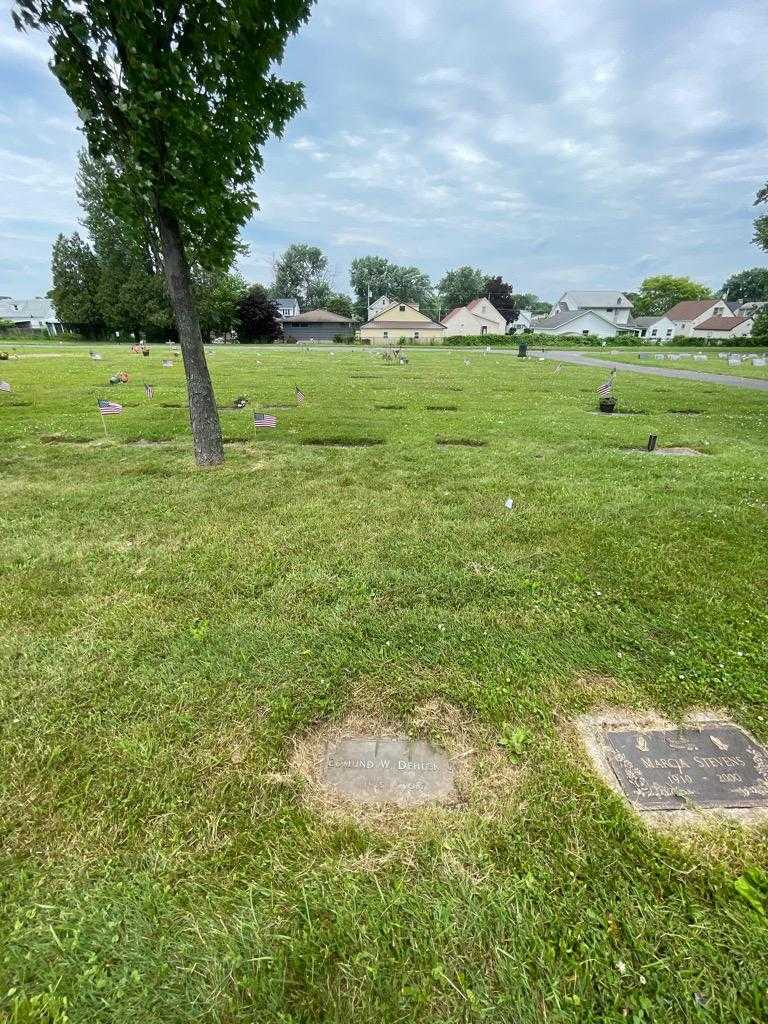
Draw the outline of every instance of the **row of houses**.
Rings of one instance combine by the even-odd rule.
[[[564,294],[547,317],[533,319],[531,329],[540,333],[555,335],[588,335],[607,338],[630,334],[651,342],[667,341],[676,337],[726,340],[750,335],[755,315],[765,303],[749,303],[741,305],[719,298],[679,302],[659,317],[632,317],[632,301],[623,293],[603,291],[571,291]]]
[[[453,308],[441,321],[436,321],[421,311],[417,305],[382,296],[368,308],[368,321],[357,328],[352,320],[323,309],[312,310],[301,314],[289,312],[291,299],[275,300],[282,317],[285,337],[301,341],[318,341],[331,340],[336,336],[349,337],[356,336],[364,340],[380,343],[393,342],[404,339],[428,343],[460,335],[506,334],[508,327],[506,319],[487,298],[477,298],[465,306]]]
[[[489,299],[480,297],[464,306],[453,308],[439,323],[420,311],[418,306],[383,296],[369,307],[369,320],[356,329],[351,319],[323,310],[283,315],[285,336],[300,341],[328,341],[339,335],[380,343],[393,342],[402,339],[427,343],[462,335],[495,335],[528,331],[557,336],[578,335],[611,338],[621,335],[632,335],[649,342],[664,342],[676,337],[725,340],[749,336],[754,318],[762,303],[751,303],[741,306],[716,298],[678,303],[660,317],[632,317],[632,301],[623,293],[603,291],[570,291],[564,293],[547,316],[537,318],[525,309],[510,325]],[[290,300],[278,300],[279,309],[288,311]]]

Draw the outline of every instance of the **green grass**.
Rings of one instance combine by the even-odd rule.
[[[741,377],[768,380],[768,367],[753,367],[750,361],[746,361],[743,354],[749,352],[764,356],[768,354],[768,350],[759,348],[743,349],[741,366],[735,367],[729,366],[727,360],[718,358],[717,349],[705,350],[701,349],[679,350],[670,346],[664,348],[663,353],[666,358],[662,361],[654,358],[654,354],[658,351],[655,347],[650,349],[650,358],[639,360],[639,351],[613,353],[600,350],[594,353],[597,357],[634,364],[660,366],[666,369],[685,370],[694,370],[706,373],[718,373]],[[704,352],[708,357],[706,361],[697,361],[692,358],[694,352]],[[680,354],[682,358],[674,361],[669,359],[669,354]],[[729,348],[724,346],[725,351],[737,351]]]
[[[246,412],[222,411],[229,458],[221,470],[200,472],[192,464],[184,407],[185,396],[181,364],[163,371],[159,347],[145,360],[111,348],[94,364],[83,348],[60,346],[1,365],[14,392],[0,395],[2,538],[0,625],[0,1020],[22,1024],[181,1022],[236,1024],[659,1022],[759,1022],[768,1018],[768,920],[765,902],[743,899],[745,872],[768,864],[768,833],[723,825],[694,836],[651,833],[592,773],[566,723],[605,704],[675,715],[699,706],[723,709],[768,741],[767,646],[768,408],[763,394],[637,375],[616,384],[620,403],[645,415],[618,419],[591,415],[603,370],[471,353],[411,351],[408,367],[388,366],[362,350],[217,349],[210,361],[219,401],[250,395]],[[288,770],[295,738],[356,711],[410,724],[431,700],[441,700],[500,740],[525,734],[512,806],[495,812],[429,814],[415,827],[384,830],[326,815],[304,802],[301,780]],[[707,459],[664,459],[633,452],[649,435],[710,452]],[[250,411],[260,403],[292,404],[295,383],[306,391],[306,407],[277,410],[278,428],[253,435]],[[106,444],[95,402],[104,394],[125,404],[124,415],[108,418]],[[346,449],[300,443],[320,438],[382,440],[384,444]],[[484,440],[483,447],[437,447],[436,438]],[[126,367],[131,384],[109,389],[107,376]],[[169,440],[162,446],[128,444],[136,438]],[[145,379],[157,387],[152,404],[143,397]]]

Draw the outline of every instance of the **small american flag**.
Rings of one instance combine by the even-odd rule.
[[[612,370],[609,379],[599,386],[598,393],[600,398],[606,398],[611,395],[613,386],[613,378],[616,370]]]
[[[152,400],[154,393],[154,389],[152,385],[145,383],[144,385],[145,395],[148,400]]]
[[[276,427],[276,418],[275,416],[257,412],[254,412],[253,418],[254,420],[254,426],[257,428],[271,428]]]
[[[123,411],[123,407],[120,404],[103,399],[99,399],[97,403],[100,412],[102,416],[115,414],[119,414]]]
[[[297,404],[300,405],[304,404],[305,400],[305,395],[301,389],[297,385],[295,388],[295,395]]]
[[[11,392],[12,389],[10,384],[6,381],[0,379],[0,391]]]

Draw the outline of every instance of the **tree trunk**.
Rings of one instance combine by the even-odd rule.
[[[179,337],[187,382],[190,418],[196,461],[199,466],[213,466],[223,462],[224,454],[220,424],[202,340],[199,322],[194,306],[189,268],[177,219],[168,211],[159,207],[157,216],[163,254],[164,271]]]

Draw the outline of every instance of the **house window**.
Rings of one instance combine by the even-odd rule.
[[[419,331],[415,331],[414,334],[414,339],[418,339],[419,337]]]
[[[589,335],[589,330],[583,330],[582,333],[584,335]]]
[[[401,305],[400,304],[399,309],[401,312],[405,312],[405,308],[406,309],[405,305]]]
[[[383,333],[383,336],[386,340],[388,337],[388,331],[385,330]]]
[[[672,329],[667,329],[666,334],[667,338],[671,336],[673,332]]]
[[[653,328],[651,332],[651,336],[653,337],[657,336],[657,329],[655,328]]]
[[[483,335],[487,334],[487,327],[486,325],[482,325],[481,328],[481,335]]]

